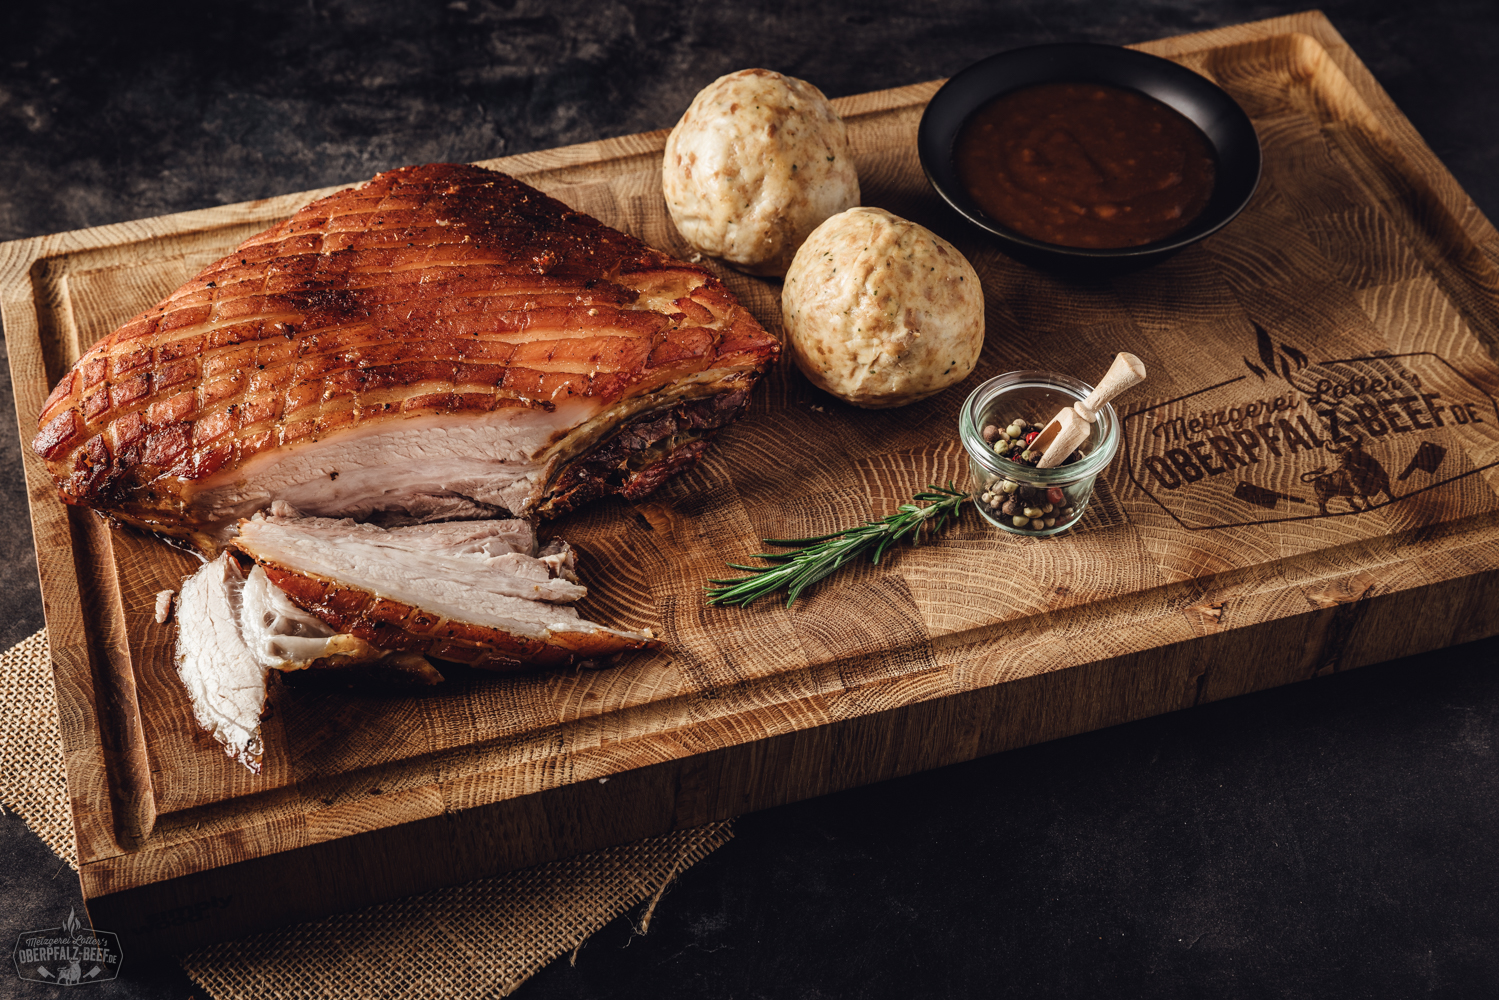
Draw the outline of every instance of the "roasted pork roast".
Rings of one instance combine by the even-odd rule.
[[[46,460],[65,501],[194,545],[214,559],[184,583],[177,604],[177,666],[199,722],[238,760],[259,769],[259,724],[271,672],[370,666],[426,684],[443,680],[431,658],[486,669],[600,663],[624,650],[658,645],[649,632],[616,631],[581,619],[571,603],[585,595],[565,542],[538,548],[531,521],[615,492],[636,500],[697,459],[715,432],[735,417],[780,346],[708,270],[672,258],[508,176],[471,166],[441,164],[396,170],[307,206],[285,222],[253,238],[88,350],[48,397],[32,447]]]
[[[710,271],[664,254],[505,175],[472,166],[439,164],[395,170],[314,203],[239,248],[92,347],[61,380],[44,406],[33,448],[47,461],[65,500],[215,552],[239,520],[282,499],[309,515],[347,517],[391,527],[446,520],[548,515],[613,492],[637,499],[698,457],[715,431],[734,417],[780,346]]]

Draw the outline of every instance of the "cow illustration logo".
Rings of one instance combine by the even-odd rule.
[[[1329,514],[1328,501],[1334,498],[1346,498],[1353,511],[1368,510],[1375,505],[1374,501],[1381,493],[1392,502],[1396,498],[1389,492],[1389,478],[1383,467],[1376,458],[1362,451],[1361,438],[1357,438],[1338,453],[1339,468],[1329,473],[1323,466],[1302,474],[1301,481],[1313,485],[1319,512],[1323,515]]]
[[[1248,373],[1174,398],[1126,407],[1120,416],[1124,434],[1123,456],[1129,480],[1184,528],[1204,530],[1290,520],[1359,516],[1432,492],[1499,464],[1499,403],[1462,370],[1432,352],[1375,355],[1319,361],[1255,325],[1256,355],[1242,358]],[[1451,516],[1452,506],[1499,509],[1493,490],[1456,488],[1430,516]]]
[[[13,950],[13,960],[18,976],[25,980],[69,986],[112,980],[118,976],[122,958],[117,936],[112,932],[97,930],[87,926],[78,918],[74,909],[70,909],[69,915],[58,927],[23,932],[19,935]]]

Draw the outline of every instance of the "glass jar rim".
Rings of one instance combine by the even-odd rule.
[[[1039,469],[1012,462],[997,455],[983,438],[981,420],[983,410],[1004,392],[1029,387],[1057,390],[1077,400],[1084,400],[1094,387],[1078,379],[1059,372],[1036,370],[1017,370],[992,377],[976,387],[966,400],[960,412],[960,439],[970,456],[993,475],[1011,478],[1021,477],[1030,482],[1063,484],[1098,475],[1117,453],[1122,435],[1119,418],[1111,403],[1098,409],[1098,421],[1103,431],[1103,438],[1095,448],[1077,462],[1050,469]]]

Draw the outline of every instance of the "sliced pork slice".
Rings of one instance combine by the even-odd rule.
[[[197,722],[222,745],[228,755],[258,773],[262,754],[260,722],[266,698],[268,666],[260,661],[243,639],[240,623],[244,577],[236,561],[226,553],[209,562],[183,583],[177,604],[178,631],[176,657],[178,673],[188,693]]]
[[[660,645],[650,633],[613,630],[583,619],[568,603],[587,595],[572,570],[574,556],[566,544],[556,540],[538,551],[532,525],[522,520],[470,521],[386,528],[347,519],[299,517],[285,504],[241,523],[234,547],[254,559],[272,583],[333,631],[352,635],[380,649],[422,654],[488,669],[510,669],[530,665],[559,665],[595,661],[627,650]]]
[[[245,578],[241,600],[240,623],[242,637],[259,662],[273,670],[284,672],[312,669],[336,669],[365,666],[377,667],[384,674],[399,675],[402,681],[430,684],[440,683],[444,678],[425,658],[417,654],[379,649],[352,635],[339,633],[299,607],[282,591],[273,584],[259,566],[253,566]]]
[[[605,493],[641,497],[702,453],[709,438],[743,409],[750,389],[780,347],[709,270],[670,257],[505,175],[470,166],[438,164],[396,170],[312,204],[206,269],[154,307],[95,344],[60,381],[44,406],[32,448],[46,460],[64,499],[214,551],[236,521],[283,499],[314,515],[349,516],[389,526],[442,520],[559,513]]]

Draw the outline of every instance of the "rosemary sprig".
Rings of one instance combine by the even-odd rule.
[[[792,539],[763,539],[766,544],[795,549],[785,553],[761,553],[751,557],[767,561],[770,565],[756,566],[727,563],[731,568],[749,572],[753,576],[711,580],[705,589],[709,605],[748,605],[761,597],[785,588],[788,608],[806,588],[833,573],[873,546],[872,561],[877,564],[890,546],[908,537],[917,544],[924,526],[929,538],[960,517],[963,504],[971,499],[968,493],[955,488],[951,480],[947,488],[931,485],[913,497],[914,502],[901,505],[897,512],[875,521],[819,537]]]

